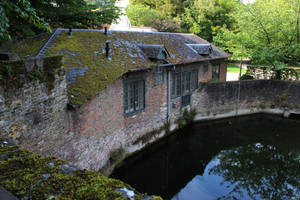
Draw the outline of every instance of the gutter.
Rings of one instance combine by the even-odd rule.
[[[170,80],[171,74],[171,70],[169,70],[168,73],[168,83],[167,98],[167,122],[170,122],[170,105],[171,97],[169,96],[171,96],[170,92],[171,94],[171,78]]]
[[[194,61],[186,62],[173,63],[160,65],[160,66],[165,67],[172,67],[178,65],[183,65],[197,63],[205,61],[217,60],[224,59],[228,59],[228,57],[226,56],[222,57],[214,58],[208,58]]]

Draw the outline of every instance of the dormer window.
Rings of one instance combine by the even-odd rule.
[[[212,53],[212,49],[211,44],[185,44],[196,53],[202,56],[208,56]]]
[[[154,61],[163,61],[167,62],[166,59],[170,56],[168,51],[167,50],[164,46],[165,45],[153,44],[139,44],[138,46],[144,53],[148,58],[149,60]]]

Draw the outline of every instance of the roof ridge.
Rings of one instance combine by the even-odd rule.
[[[43,54],[48,47],[49,44],[56,34],[60,31],[61,31],[58,27],[51,35],[49,38],[44,44],[36,55],[35,57],[37,57],[35,58],[43,56]]]
[[[166,32],[155,32],[139,31],[123,30],[108,30],[107,30],[109,34],[109,32],[124,33],[128,32],[131,33],[141,33],[158,34],[165,34],[182,35],[196,35],[192,33],[182,33]],[[77,29],[73,28],[72,31],[91,31],[100,32],[104,32],[104,30],[100,29]],[[59,29],[61,31],[67,31],[70,29],[60,28],[56,28]]]

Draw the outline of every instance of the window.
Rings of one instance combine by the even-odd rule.
[[[163,84],[164,82],[164,72],[163,67],[155,67],[155,85]]]
[[[191,89],[192,91],[198,88],[198,70],[193,70],[191,76]]]
[[[218,81],[220,78],[220,64],[213,64],[212,71],[212,81]]]
[[[203,71],[204,73],[208,73],[209,63],[208,61],[204,61],[203,66]]]
[[[175,97],[183,96],[189,94],[198,87],[198,70],[191,70],[193,71],[174,72],[172,74],[172,93],[171,91],[172,98],[177,98]]]
[[[191,76],[191,72],[183,72],[182,75],[182,95],[185,95],[190,93],[190,84]]]
[[[136,80],[132,81],[128,80],[130,81],[124,81],[124,113],[127,114],[133,113],[140,110],[143,110],[145,106],[145,81],[143,80]]]
[[[172,75],[172,96],[173,98],[177,97],[181,95],[181,73],[177,72],[173,72]]]

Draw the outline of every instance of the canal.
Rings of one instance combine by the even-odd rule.
[[[140,192],[159,195],[165,199],[180,200],[212,200],[243,199],[247,200],[276,199],[283,199],[300,200],[300,120],[287,119],[274,115],[251,115],[241,117],[195,123],[176,132],[126,159],[121,166],[114,170],[111,177],[117,178],[133,186]]]

